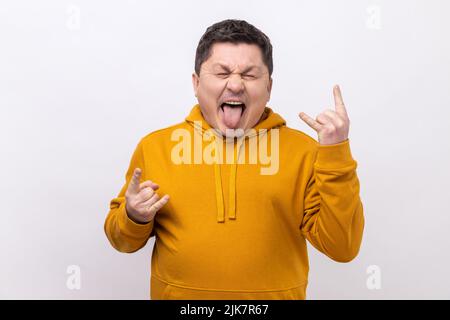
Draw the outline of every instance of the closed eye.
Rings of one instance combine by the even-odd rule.
[[[250,80],[258,78],[255,75],[251,74],[243,74],[240,76],[244,79]],[[230,73],[220,72],[222,73],[216,73],[216,76],[223,78],[229,77]]]

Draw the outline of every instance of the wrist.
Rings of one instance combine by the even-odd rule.
[[[151,220],[149,221],[142,221],[135,218],[137,217],[135,217],[131,214],[129,212],[127,208],[128,207],[125,207],[125,211],[128,218],[132,221],[137,224],[144,225],[145,225],[151,222]]]

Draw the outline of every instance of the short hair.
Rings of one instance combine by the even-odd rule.
[[[264,33],[254,26],[243,20],[228,19],[216,23],[207,28],[200,40],[196,50],[195,65],[195,71],[199,76],[202,63],[210,57],[211,53],[211,48],[214,43],[230,42],[236,44],[242,43],[255,44],[261,49],[263,62],[267,67],[269,71],[269,75],[271,77],[273,70],[272,46],[269,38]]]

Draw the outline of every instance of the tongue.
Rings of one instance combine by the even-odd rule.
[[[229,128],[236,128],[237,125],[241,117],[242,109],[242,107],[232,107],[225,105],[223,107],[224,117],[224,121],[225,125]]]

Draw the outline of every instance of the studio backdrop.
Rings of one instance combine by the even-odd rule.
[[[299,111],[314,115],[333,106],[332,85],[340,84],[351,122],[349,138],[361,185],[361,199],[364,205],[365,229],[359,256],[349,263],[336,263],[308,244],[310,263],[307,299],[450,299],[448,272],[450,264],[450,204],[449,200],[450,162],[450,2],[441,0],[253,1],[113,1],[1,0],[0,5],[0,170],[1,183],[0,238],[0,299],[149,299],[150,262],[154,238],[135,254],[119,253],[110,246],[103,229],[110,202],[121,190],[132,153],[141,138],[151,132],[183,121],[196,101],[191,83],[196,47],[201,36],[211,24],[228,18],[243,19],[264,31],[271,38],[274,59],[273,88],[269,106],[286,119],[288,125],[317,139],[316,133],[298,118]]]

